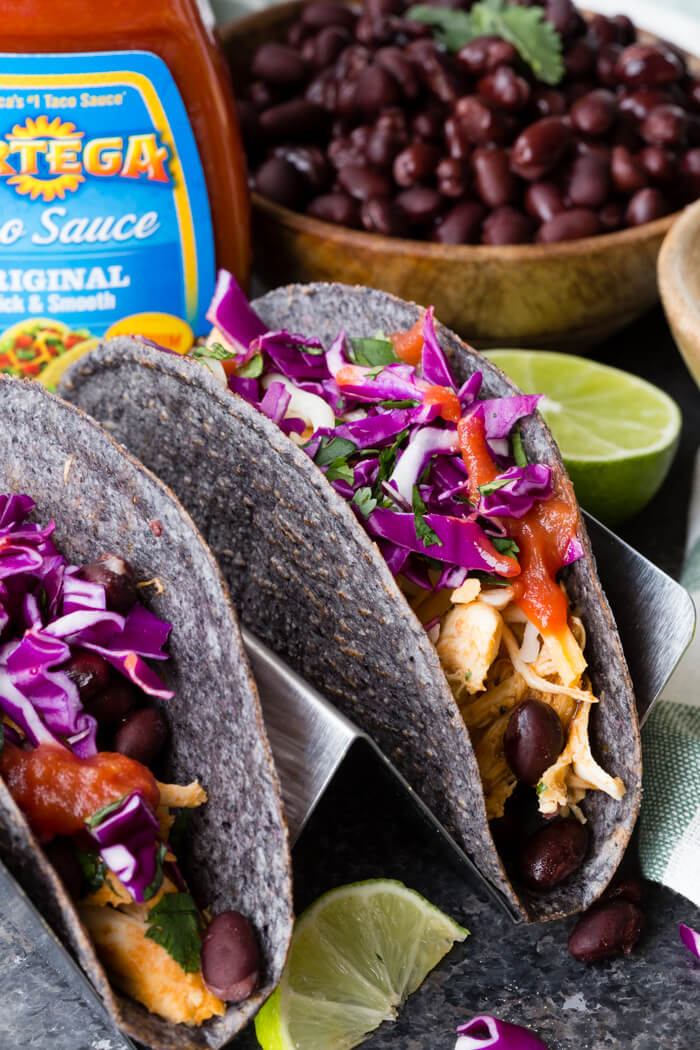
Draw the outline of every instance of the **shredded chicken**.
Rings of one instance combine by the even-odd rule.
[[[468,693],[473,694],[482,690],[487,673],[498,652],[503,624],[500,614],[491,606],[479,600],[466,605],[456,605],[444,617],[437,646],[438,655],[449,680],[460,679]]]

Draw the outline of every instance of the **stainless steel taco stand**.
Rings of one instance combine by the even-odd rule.
[[[517,922],[510,905],[486,880],[377,747],[347,719],[247,631],[243,637],[259,687],[270,742],[278,768],[292,842],[296,841],[325,792],[352,756],[375,765],[390,789],[401,795],[421,825],[462,877]],[[132,1042],[115,1031],[91,986],[6,869],[0,863],[0,989],[3,993],[0,1009],[0,1050],[23,1050],[28,1046],[58,1050],[134,1050]],[[691,640],[695,625],[695,609],[687,591],[594,519],[586,518],[602,582],[616,618],[636,692],[640,721],[644,720]]]

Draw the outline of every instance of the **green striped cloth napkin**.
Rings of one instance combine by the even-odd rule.
[[[640,823],[640,855],[643,873],[648,878],[661,883],[684,895],[700,908],[700,630],[690,646],[654,707],[642,731],[644,773],[643,778],[644,792]],[[681,580],[700,609],[700,456],[696,465],[689,520],[688,551]]]

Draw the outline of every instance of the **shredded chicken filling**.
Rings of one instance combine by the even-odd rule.
[[[619,800],[626,790],[620,777],[611,777],[595,760],[591,751],[588,728],[591,706],[598,702],[585,671],[585,629],[580,618],[570,611],[567,630],[560,638],[544,637],[513,601],[510,587],[482,589],[478,581],[470,580],[456,591],[433,594],[407,586],[408,599],[424,624],[439,618],[434,628],[438,656],[472,739],[484,789],[488,819],[499,818],[518,781],[505,760],[503,738],[512,711],[521,701],[533,698],[555,709],[562,725],[565,745],[557,760],[543,773],[537,786],[538,805],[541,814],[571,813],[584,822],[585,818],[579,806],[588,790],[600,790]]]

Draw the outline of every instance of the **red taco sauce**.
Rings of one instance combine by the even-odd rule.
[[[148,769],[137,761],[118,753],[101,752],[89,759],[78,758],[66,747],[42,744],[30,751],[7,743],[0,754],[0,773],[8,789],[40,841],[48,841],[56,835],[70,836],[84,829],[84,822],[98,810],[136,791],[140,793],[155,812],[160,797],[157,783]]]
[[[568,547],[576,532],[578,513],[570,485],[565,478],[555,478],[553,495],[547,500],[537,502],[523,518],[508,520],[508,532],[520,548],[520,574],[509,582],[513,588],[515,602],[538,628],[555,636],[561,636],[567,628],[567,599],[556,581],[556,574],[562,564]],[[500,472],[487,447],[483,418],[475,414],[460,420],[458,431],[461,450],[470,481],[470,497],[475,504],[479,498],[479,487],[493,480]]]
[[[102,334],[121,320],[150,311],[176,315],[202,335],[204,316],[213,291],[216,267],[227,267],[246,288],[250,263],[250,233],[246,165],[228,72],[215,35],[213,17],[207,0],[54,0],[4,0],[0,25],[0,239],[0,330],[35,316],[62,319],[70,328],[88,328],[93,336]]]

